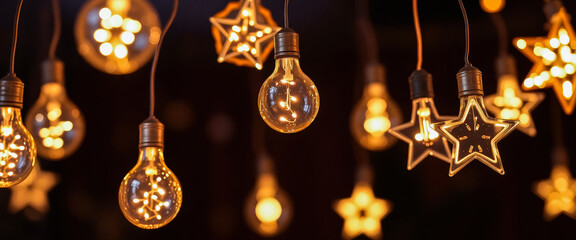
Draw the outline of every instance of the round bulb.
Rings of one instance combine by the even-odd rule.
[[[78,108],[67,96],[65,88],[61,83],[51,82],[43,85],[38,99],[27,114],[26,121],[26,125],[30,131],[36,142],[39,156],[51,160],[60,160],[67,157],[76,151],[81,144],[83,140],[85,132],[85,124],[83,116]]]
[[[374,82],[365,86],[361,100],[355,106],[352,113],[350,122],[352,134],[358,143],[364,148],[373,151],[381,151],[387,149],[395,143],[396,138],[388,133],[389,129],[399,124],[402,120],[401,113],[398,106],[388,95],[385,85],[380,82]]]
[[[24,126],[22,122],[21,111],[19,108],[9,107],[0,107],[0,188],[6,188],[11,187],[23,181],[31,172],[36,162],[36,147],[32,136]]]
[[[319,107],[319,94],[317,88],[309,77],[301,71],[298,58],[288,57],[276,59],[275,70],[268,78],[261,87],[258,98],[258,104],[260,113],[266,124],[278,132],[287,133],[293,133],[301,131],[310,125],[316,117]]]
[[[261,235],[267,237],[276,236],[287,228],[290,223],[292,215],[292,205],[289,198],[285,192],[279,188],[273,175],[269,174],[264,174],[259,177],[256,188],[250,193],[245,203],[245,217],[252,230]]]
[[[147,0],[90,0],[82,7],[78,15],[75,25],[75,35],[78,51],[83,58],[93,67],[110,74],[128,74],[134,72],[150,60],[161,35],[160,22],[158,14],[152,5]]]
[[[179,211],[182,203],[182,192],[180,183],[172,171],[165,165],[162,147],[142,147],[140,150],[138,164],[124,177],[119,190],[119,204],[123,214],[131,223],[138,227],[145,229],[154,229],[162,227],[172,221]]]

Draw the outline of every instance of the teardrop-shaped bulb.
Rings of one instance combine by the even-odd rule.
[[[268,237],[276,236],[287,228],[290,223],[292,216],[292,204],[287,194],[278,186],[274,175],[270,174],[263,174],[258,178],[256,188],[251,192],[246,200],[244,214],[248,224],[255,232],[263,236]]]
[[[0,188],[7,188],[15,185],[23,181],[31,172],[36,162],[36,148],[33,137],[24,126],[22,121],[20,108],[4,106],[0,108]]]

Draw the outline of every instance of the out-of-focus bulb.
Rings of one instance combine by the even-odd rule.
[[[249,226],[256,232],[261,235],[267,237],[271,237],[277,235],[286,229],[290,223],[292,216],[292,204],[287,194],[279,187],[273,174],[267,173],[259,176],[256,187],[249,195],[245,203],[245,209],[244,214]]]
[[[505,0],[480,0],[480,4],[482,9],[486,12],[489,13],[493,13],[500,12],[503,8],[505,4]]]
[[[153,118],[147,120],[140,125],[140,150],[138,162],[134,168],[125,176],[120,186],[119,193],[119,203],[123,214],[131,223],[138,227],[146,229],[154,229],[159,228],[167,224],[174,219],[180,209],[182,202],[182,191],[180,183],[174,174],[166,165],[164,161],[163,148],[163,137],[164,127],[157,119]]]
[[[82,7],[76,21],[75,28],[75,34],[78,50],[81,56],[94,67],[109,74],[126,74],[134,72],[150,60],[161,35],[160,23],[157,12],[147,0],[91,0]]]
[[[301,71],[299,63],[298,36],[293,30],[284,28],[275,35],[275,55],[276,61],[275,70],[262,85],[259,92],[258,101],[259,110],[262,117],[266,124],[278,132],[287,133],[293,133],[301,131],[310,125],[316,117],[319,107],[319,94],[315,85],[309,77]]]
[[[555,218],[559,215],[563,213],[576,220],[576,180],[573,178],[567,165],[563,164],[559,164],[554,166],[551,173],[550,178],[537,182],[533,187],[533,191],[541,198],[545,200],[544,213],[544,219],[549,221]]]
[[[67,96],[64,84],[64,73],[63,63],[58,60],[49,60],[44,63],[43,82],[39,98],[28,113],[26,119],[26,126],[31,132],[36,142],[38,153],[41,157],[51,160],[60,160],[75,152],[81,144],[83,140],[85,132],[85,123],[82,114],[78,108]]]
[[[364,148],[371,151],[380,151],[388,148],[395,143],[396,138],[388,133],[389,129],[397,125],[403,120],[399,108],[389,95],[383,77],[383,66],[379,65],[376,69],[377,73],[366,73],[371,74],[379,74],[378,80],[367,84],[364,88],[362,98],[355,106],[352,112],[350,124],[352,134],[358,143]]]

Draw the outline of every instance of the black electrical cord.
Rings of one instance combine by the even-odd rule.
[[[20,15],[23,2],[23,0],[20,0],[18,4],[14,22],[13,35],[11,51],[10,67],[9,71],[11,75],[15,74],[14,68],[15,56],[17,42],[18,32],[18,28]]]
[[[164,38],[167,32],[175,18],[177,12],[178,6],[178,0],[174,0],[173,5],[173,9],[170,17],[163,30],[162,31],[160,38],[155,50],[154,58],[152,64],[151,72],[150,77],[150,118],[154,117],[155,105],[155,75],[160,49]]]
[[[285,28],[289,28],[288,10],[289,1],[290,0],[285,0],[284,17],[284,26]]]
[[[49,57],[50,59],[54,59],[56,54],[55,54],[58,43],[60,38],[61,32],[61,15],[60,11],[59,0],[52,0],[53,14],[53,26],[54,24],[53,34],[49,50]]]
[[[467,65],[470,64],[469,59],[470,40],[469,35],[469,23],[466,11],[463,3],[462,0],[458,0],[462,14],[464,19],[465,27],[465,44],[466,42],[465,56],[464,60]]]
[[[417,0],[413,0],[413,13],[414,23],[417,39],[417,56],[418,60],[417,61],[417,65],[416,69],[421,71],[423,59],[422,51],[422,37],[420,23],[419,19],[418,12]]]

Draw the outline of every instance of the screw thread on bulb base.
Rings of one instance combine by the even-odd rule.
[[[296,58],[300,59],[299,44],[299,35],[293,30],[289,28],[284,28],[275,34],[274,39],[275,59],[290,57]]]
[[[42,80],[43,84],[50,83],[55,83],[64,84],[64,63],[60,60],[57,58],[50,58],[43,61],[42,66],[42,71],[43,75]]]
[[[456,75],[458,82],[459,98],[471,95],[484,95],[483,89],[482,76],[482,72],[478,69],[474,67],[470,64],[466,64]]]
[[[497,58],[495,63],[496,67],[497,76],[500,77],[506,75],[510,75],[517,76],[516,65],[515,59],[509,54],[505,54],[507,55],[501,55]]]
[[[420,98],[434,98],[434,93],[432,79],[432,75],[423,69],[414,71],[410,76],[409,81],[411,98],[412,100]]]
[[[139,125],[140,138],[139,141],[139,148],[148,147],[153,147],[164,148],[164,125],[156,118],[152,116],[147,119]]]
[[[13,73],[9,73],[4,77],[0,79],[0,106],[5,107],[3,106],[11,107],[22,108],[23,104],[24,83]]]

